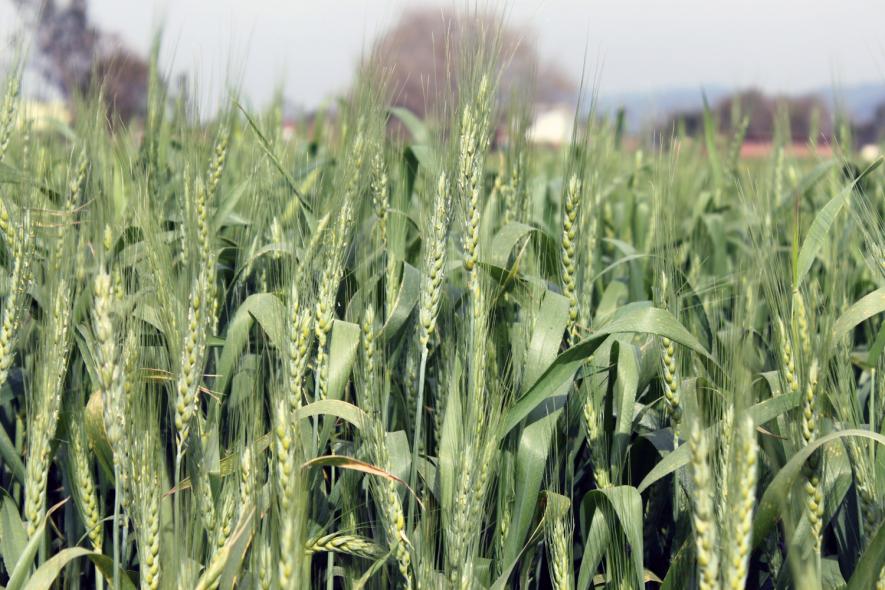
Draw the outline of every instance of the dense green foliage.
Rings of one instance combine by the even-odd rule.
[[[15,82],[0,115],[0,258],[3,264],[0,327],[0,581],[7,589],[60,587],[167,588],[658,588],[870,588],[885,585],[885,484],[883,352],[885,345],[885,175],[875,164],[857,165],[849,149],[830,159],[792,160],[777,140],[770,161],[739,161],[740,138],[716,137],[712,119],[704,142],[679,138],[657,152],[627,150],[611,123],[592,120],[560,151],[527,144],[527,110],[497,110],[493,61],[477,51],[477,65],[459,72],[461,97],[435,119],[421,122],[404,110],[387,110],[384,88],[367,72],[334,120],[319,120],[284,141],[276,109],[258,117],[233,106],[210,124],[197,124],[184,104],[170,104],[153,82],[143,129],[108,128],[96,100],[82,104],[75,124],[39,130],[14,125]],[[407,131],[388,134],[391,120]]]

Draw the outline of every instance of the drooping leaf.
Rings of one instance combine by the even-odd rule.
[[[489,590],[503,590],[508,587],[507,583],[513,571],[518,564],[524,552],[529,546],[533,544],[540,535],[543,530],[544,522],[542,519],[529,537],[524,546],[511,560],[505,561],[506,565],[502,570],[501,574],[495,582],[490,586]]]
[[[13,475],[20,484],[25,484],[25,467],[12,441],[0,423],[0,455],[6,467],[11,471]]]
[[[383,340],[390,340],[405,323],[418,301],[420,285],[420,272],[413,265],[403,262],[402,281],[395,301],[394,308],[389,314],[381,333]]]
[[[89,555],[91,551],[81,547],[75,547],[62,550],[42,564],[29,578],[24,587],[25,590],[49,590],[58,576],[67,564],[78,557]]]
[[[432,174],[436,173],[439,159],[433,146],[432,136],[427,124],[406,108],[400,107],[393,107],[387,110],[405,126],[412,136],[413,142],[407,146],[407,150],[418,163]],[[408,183],[413,186],[414,178]]]
[[[300,420],[318,416],[331,416],[345,421],[358,429],[364,427],[370,418],[364,411],[350,403],[340,400],[327,399],[312,402],[297,409],[296,414]],[[219,474],[223,477],[231,475],[238,464],[238,458],[232,451],[219,461]],[[254,443],[255,451],[261,452],[269,448],[271,441],[271,432],[257,438]],[[190,489],[192,484],[190,478],[184,478],[178,486],[169,490],[165,495],[170,495],[180,491]]]
[[[850,429],[828,434],[811,442],[796,453],[790,459],[776,474],[766,489],[757,505],[757,509],[753,524],[753,547],[758,546],[768,535],[778,520],[785,507],[786,500],[805,463],[814,451],[828,443],[842,438],[851,437],[867,438],[885,446],[885,436],[868,430]]]
[[[7,583],[6,590],[21,590],[28,579],[35,558],[39,549],[43,542],[43,537],[48,520],[54,512],[67,502],[67,498],[50,508],[22,551],[15,566],[11,571],[9,579]]]
[[[561,409],[542,419],[536,421],[524,428],[519,440],[516,458],[516,479],[519,483],[514,501],[512,521],[509,533],[506,539],[503,559],[506,564],[515,559],[521,551],[536,511],[540,490],[546,471],[552,436]]]
[[[91,561],[107,580],[112,580],[114,575],[114,563],[112,558],[106,555],[93,552],[86,557]],[[135,590],[136,587],[129,573],[118,567],[121,588],[128,590]]]
[[[885,564],[885,522],[881,522],[877,532],[868,545],[858,562],[845,590],[863,590],[875,587],[877,581],[881,580],[883,564]]]
[[[752,419],[755,426],[763,424],[788,411],[797,406],[800,400],[798,391],[789,394],[771,398],[757,404],[751,408],[747,412]],[[689,463],[690,457],[688,445],[683,444],[659,462],[655,466],[642,481],[637,488],[640,493],[644,491],[655,482]],[[710,426],[707,430],[712,433],[719,428],[718,424]]]
[[[328,466],[356,471],[384,478],[402,485],[418,498],[413,489],[403,480],[387,471],[376,466],[347,456],[339,455],[325,455],[309,460],[302,465],[302,469],[305,469],[316,466]],[[418,499],[419,504],[422,502]]]
[[[415,114],[406,108],[402,107],[391,107],[389,110],[390,114],[399,119],[412,135],[415,142],[419,144],[429,144],[431,141],[431,134],[426,124]]]
[[[390,551],[376,559],[363,574],[359,579],[354,581],[352,588],[355,590],[362,590],[368,583],[371,578],[388,562],[394,551],[392,548]]]
[[[305,405],[297,409],[297,416],[302,419],[323,415],[333,416],[341,419],[360,429],[369,421],[369,416],[360,408],[348,402],[334,399],[327,399],[325,400],[318,400]]]
[[[615,531],[622,531],[630,547],[630,558],[632,559],[633,587],[639,588],[643,586],[642,578],[643,566],[643,525],[642,502],[639,492],[633,486],[617,486],[588,492],[581,501],[580,517],[589,532],[576,587],[577,590],[588,590],[600,559],[611,546],[610,535]],[[601,514],[601,521],[597,513]],[[597,523],[594,529],[593,522]]]
[[[218,375],[215,389],[223,392],[232,378],[236,362],[249,340],[249,334],[254,321],[257,320],[267,334],[269,339],[279,350],[283,350],[285,309],[282,303],[275,295],[268,293],[258,293],[248,296],[239,307],[228,325],[223,348],[217,370]]]
[[[27,544],[27,533],[22,521],[15,503],[5,492],[2,496],[2,506],[0,506],[0,556],[3,560],[7,572],[11,572],[19,560]]]
[[[352,367],[355,361],[361,333],[360,328],[357,324],[336,319],[333,323],[329,347],[329,363],[328,370],[329,390],[328,395],[330,399],[340,399],[345,386],[350,377]]]
[[[519,401],[509,408],[505,415],[499,435],[502,439],[537,406],[571,380],[577,370],[611,334],[641,333],[667,337],[702,355],[709,355],[702,345],[666,310],[649,307],[636,308],[613,320],[586,339],[559,355],[553,363],[526,392]]]
[[[633,413],[634,405],[639,385],[639,379],[638,352],[634,346],[627,344],[621,344],[619,352],[616,372],[617,376],[615,384],[615,397],[614,402],[617,413],[613,431],[610,435],[611,447],[610,465],[614,482],[620,482],[622,473],[626,465],[626,456],[628,444],[632,433]]]
[[[885,288],[880,288],[866,295],[845,310],[834,323],[831,329],[831,333],[834,340],[838,340],[859,324],[885,310]]]
[[[108,580],[113,579],[113,561],[105,555],[79,547],[74,547],[61,550],[46,561],[29,577],[23,590],[50,590],[53,586],[55,581],[67,565],[79,557],[85,557],[92,561]],[[121,590],[135,590],[135,586],[127,573],[120,570],[119,580]]]
[[[880,157],[869,166],[838,194],[829,201],[816,215],[801,246],[794,271],[794,290],[799,288],[818,254],[825,244],[827,236],[837,216],[845,205],[848,204],[851,193],[860,181],[874,170],[883,162]]]
[[[535,320],[535,329],[529,342],[525,357],[525,365],[523,381],[526,385],[535,383],[543,372],[547,369],[557,356],[568,321],[569,303],[567,298],[547,290],[543,295]]]
[[[694,572],[694,558],[695,541],[693,537],[689,537],[683,543],[670,563],[668,570],[661,586],[661,590],[678,590],[686,586],[687,581],[692,579]]]

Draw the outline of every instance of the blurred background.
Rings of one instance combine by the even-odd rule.
[[[284,126],[311,119],[318,110],[334,110],[336,98],[346,95],[361,59],[373,53],[390,72],[395,102],[423,116],[452,94],[444,83],[446,40],[455,45],[465,12],[475,15],[472,23],[503,23],[504,93],[528,87],[535,117],[531,135],[535,142],[557,144],[569,135],[580,91],[593,98],[597,113],[621,115],[627,136],[640,143],[678,128],[689,136],[701,130],[704,97],[727,132],[737,103],[750,118],[744,149],[747,156],[766,153],[777,116],[788,117],[795,150],[802,152],[811,136],[819,138],[817,150],[826,149],[839,120],[850,124],[852,143],[871,148],[885,137],[885,42],[881,33],[885,3],[866,0],[677,0],[667,3],[650,0],[517,0],[471,3],[406,0],[334,0],[328,1],[236,0],[0,0],[1,68],[9,68],[26,54],[23,90],[29,117],[71,119],[76,113],[74,98],[102,80],[111,120],[136,121],[144,112],[151,47],[162,30],[158,63],[171,95],[186,95],[204,117],[213,112],[231,89],[251,108],[264,108],[277,99],[282,105]]]

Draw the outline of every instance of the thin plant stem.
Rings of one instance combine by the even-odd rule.
[[[114,494],[113,536],[113,562],[114,566],[113,577],[113,586],[114,590],[119,590],[120,586],[119,576],[120,566],[120,534],[119,525],[120,513],[119,474],[119,467],[115,467],[115,485],[117,489]]]
[[[424,386],[428,351],[426,346],[422,346],[422,350],[419,369],[418,384],[418,391],[415,412],[415,427],[414,431],[411,458],[409,484],[413,490],[417,488],[417,468],[418,450],[421,434],[423,398],[424,396]],[[409,494],[408,526],[408,530],[412,530],[415,510],[415,494]]]

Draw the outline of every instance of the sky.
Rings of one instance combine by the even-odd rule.
[[[589,71],[596,73],[598,93],[605,95],[718,85],[733,88],[756,86],[775,92],[799,92],[813,88],[871,82],[885,83],[885,41],[881,26],[885,21],[885,0],[586,0],[482,0],[479,5],[505,10],[507,21],[535,39],[543,59],[556,62],[578,79],[586,59]],[[164,25],[163,63],[167,71],[196,73],[200,93],[208,99],[230,80],[246,90],[247,99],[256,107],[265,104],[281,84],[288,99],[309,108],[347,87],[356,63],[378,34],[394,23],[402,10],[412,7],[465,7],[464,1],[373,0],[90,0],[90,16],[104,29],[117,33],[134,49],[146,52],[156,27]],[[0,0],[0,31],[10,12],[7,0]]]

